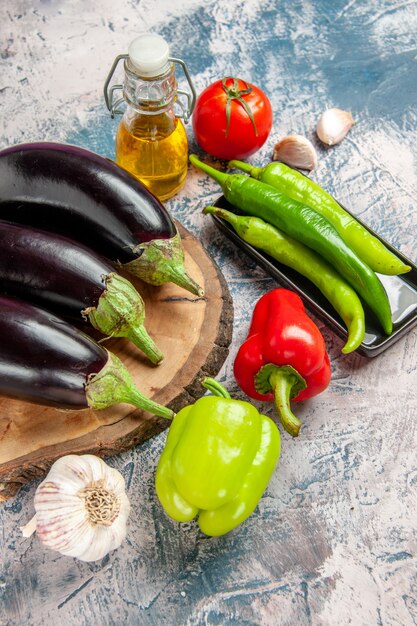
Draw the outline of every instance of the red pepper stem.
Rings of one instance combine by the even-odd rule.
[[[254,382],[257,393],[265,394],[272,392],[274,396],[274,403],[283,426],[286,431],[293,436],[298,436],[302,423],[292,412],[290,406],[290,400],[298,395],[301,391],[308,386],[305,380],[291,365],[277,365],[270,363],[261,367],[256,376]]]
[[[294,385],[298,383],[297,375],[291,374],[276,367],[269,379],[274,396],[274,404],[276,408],[283,426],[286,431],[294,437],[298,436],[302,424],[300,420],[295,416],[290,407],[290,400],[292,396],[292,392]]]
[[[214,395],[218,397],[222,397],[228,399],[232,398],[223,385],[214,379],[209,377],[207,377],[202,380],[201,384]]]

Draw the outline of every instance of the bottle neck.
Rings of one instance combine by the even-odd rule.
[[[134,70],[128,58],[125,65],[124,97],[128,105],[135,110],[145,114],[153,115],[167,111],[173,108],[177,90],[177,85],[174,64],[171,63],[167,72],[159,76],[139,76]]]

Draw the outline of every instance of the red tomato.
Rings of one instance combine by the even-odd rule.
[[[201,93],[197,99],[192,118],[193,129],[197,143],[204,151],[220,159],[244,159],[258,150],[265,142],[271,130],[273,116],[270,101],[263,91],[256,86],[236,78],[227,77],[211,84]]]

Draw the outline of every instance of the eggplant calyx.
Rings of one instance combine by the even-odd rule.
[[[108,360],[100,372],[89,375],[85,387],[86,398],[88,406],[93,409],[103,409],[119,403],[128,403],[163,418],[172,419],[175,415],[172,410],[157,403],[146,397],[137,389],[129,372],[118,357],[112,353],[108,351]]]
[[[142,243],[135,248],[134,252],[140,254],[138,258],[123,265],[124,269],[150,284],[158,286],[168,282],[172,282],[197,296],[201,297],[204,295],[204,291],[187,273],[184,266],[184,253],[179,232],[172,237],[165,239],[157,239]]]
[[[88,318],[93,327],[109,337],[126,337],[130,340],[149,358],[152,363],[157,364],[161,362],[164,356],[149,335],[144,327],[145,307],[143,300],[133,285],[117,273],[111,273],[104,277],[106,289],[100,297],[97,306],[84,309],[81,314]]]

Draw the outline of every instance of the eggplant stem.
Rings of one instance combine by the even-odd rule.
[[[157,364],[164,358],[162,353],[148,334],[144,326],[145,312],[145,306],[142,298],[133,285],[117,273],[112,273],[105,277],[106,290],[100,296],[97,306],[86,309],[81,314],[87,316],[92,326],[109,337],[126,337],[130,340],[149,358],[152,363]]]
[[[99,373],[90,375],[87,381],[85,391],[88,406],[93,409],[103,409],[119,403],[128,403],[163,418],[172,419],[175,415],[172,410],[157,403],[146,397],[137,389],[129,372],[118,357],[108,351],[108,360],[106,364]]]
[[[184,253],[179,232],[175,236],[167,239],[153,240],[139,244],[134,251],[140,256],[129,263],[123,265],[123,269],[129,272],[150,284],[158,286],[168,282],[172,282],[197,296],[201,297],[204,295],[204,291],[187,273],[184,266]]]
[[[156,365],[160,364],[164,360],[164,355],[162,352],[151,338],[143,325],[137,325],[136,327],[132,327],[126,334],[125,336],[140,349],[144,352],[151,362]]]

